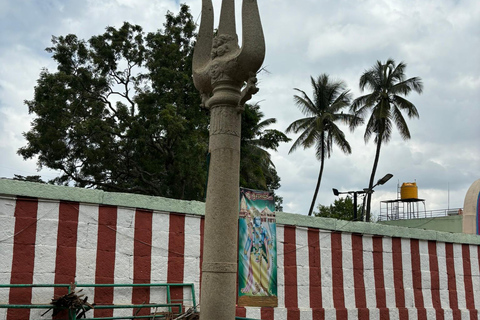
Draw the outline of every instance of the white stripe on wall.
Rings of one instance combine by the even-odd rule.
[[[299,227],[296,227],[296,250],[297,272],[297,288],[298,304],[298,308],[310,308],[310,291],[309,258],[308,235],[308,229]]]
[[[201,218],[198,216],[185,216],[185,237],[184,260],[184,283],[194,283],[196,304],[199,304],[199,293],[200,285],[199,287],[200,271],[200,224]],[[188,287],[184,287],[184,300],[187,307],[190,307],[194,305],[189,301],[192,299],[191,289]]]
[[[0,225],[2,226],[0,229],[0,283],[9,284],[11,279],[11,272],[13,257],[13,249],[15,225],[15,220],[14,216],[16,201],[15,199],[5,198],[0,198]],[[0,303],[7,304],[9,299],[9,288],[4,288],[0,290]],[[0,319],[4,320],[6,317],[7,309],[0,309]]]
[[[411,246],[410,239],[401,239],[402,257],[403,282],[405,290],[405,304],[407,309],[409,309],[409,317],[415,316],[411,319],[417,318],[417,311],[412,309],[416,306],[415,305],[413,290],[412,270],[411,253]]]
[[[372,314],[377,305],[376,301],[375,282],[374,272],[373,253],[373,241],[372,236],[368,235],[364,235],[362,238],[363,244],[363,250],[364,272],[364,279],[366,295],[366,306],[370,309],[370,319],[377,319],[379,315],[377,314]]]
[[[424,303],[424,307],[427,309],[433,309],[433,302],[431,292],[431,280],[430,265],[428,247],[428,242],[420,239],[419,243],[420,263],[422,283],[422,292]],[[433,315],[427,312],[427,319],[431,319],[428,317]],[[434,318],[436,313],[433,313]]]
[[[478,253],[478,247],[474,245],[470,245],[470,255],[471,267],[472,281],[472,285],[474,293],[474,297],[475,307],[478,310],[480,310],[480,289],[479,291],[480,285],[480,269]]]
[[[98,220],[99,208],[97,205],[81,204],[79,206],[79,213],[77,233],[77,244],[76,253],[77,257],[76,262],[76,282],[82,284],[91,284],[95,283],[96,265],[96,258],[98,234]],[[83,290],[82,294],[88,297],[89,302],[95,301],[94,296],[94,288],[78,288]]]
[[[327,319],[327,309],[334,309],[333,305],[332,272],[332,233],[328,231],[320,230],[319,234],[320,242],[320,264],[322,272],[322,303],[325,310],[325,316]]]
[[[277,225],[277,286],[278,304],[278,308],[285,308],[285,269],[283,264],[285,260],[284,249],[285,249],[284,245],[285,237],[284,239],[285,231],[283,225]]]
[[[439,273],[439,280],[440,300],[442,309],[449,310],[450,308],[448,285],[448,281],[446,263],[446,248],[445,243],[441,242],[437,242],[436,246],[437,252],[437,257]],[[453,314],[450,312],[445,312],[445,320],[453,319]]]
[[[168,265],[169,239],[169,221],[170,217],[169,213],[154,211],[152,219],[152,253],[151,261],[152,265],[151,270],[151,283],[167,283]],[[150,297],[151,302],[156,303],[167,303],[166,289],[163,287],[158,287],[151,290]],[[166,309],[162,310],[166,312]]]
[[[286,309],[278,307],[276,308],[274,308],[274,319],[277,320],[287,320],[287,313]],[[278,224],[277,226],[277,233],[278,231]],[[277,245],[278,247],[278,244]]]
[[[353,270],[353,264],[352,241],[352,235],[349,233],[341,233],[342,249],[342,256],[343,276],[343,280],[345,303],[345,307],[348,309],[355,309],[356,307]],[[349,311],[348,316],[349,319],[355,319],[358,317],[357,312],[353,313]]]
[[[466,310],[466,298],[465,294],[464,275],[463,263],[462,246],[461,244],[453,244],[454,261],[455,275],[457,291],[458,308],[461,310]],[[464,316],[462,313],[462,319]]]
[[[392,310],[396,308],[395,291],[394,285],[393,270],[393,263],[392,242],[392,238],[386,237],[382,237],[383,259],[383,263],[384,279],[386,299],[386,307]],[[391,320],[398,318],[398,315],[393,317],[391,313]]]
[[[117,212],[116,239],[114,276],[115,283],[122,284],[133,284],[133,265],[135,218],[135,209],[129,208],[124,208],[118,207]],[[130,304],[132,301],[132,287],[114,287],[113,304]],[[115,317],[132,315],[132,309],[114,309],[113,316]]]
[[[249,318],[257,319],[261,319],[261,308],[259,307],[250,307],[246,308],[246,317]]]
[[[53,284],[55,280],[55,272],[56,254],[58,230],[59,212],[59,202],[52,202],[38,201],[36,238],[33,281],[34,284]],[[48,304],[54,296],[54,288],[32,288],[32,304]],[[31,309],[30,314],[30,319],[42,319],[41,315],[47,310],[41,309]],[[51,311],[46,315],[51,316]]]
[[[313,314],[312,316],[312,311],[309,307],[308,309],[303,308],[305,309],[300,309],[300,320],[312,320]],[[300,299],[300,294],[299,297]]]

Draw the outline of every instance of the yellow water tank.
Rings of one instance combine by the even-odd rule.
[[[416,182],[411,183],[407,182],[409,183],[403,183],[401,187],[401,199],[417,199],[418,197],[418,189],[416,183]]]

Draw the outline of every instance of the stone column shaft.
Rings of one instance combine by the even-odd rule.
[[[204,251],[202,271],[201,312],[201,319],[235,319],[237,257],[239,194],[240,137],[241,127],[241,114],[237,109],[240,92],[239,88],[221,86],[222,91],[230,96],[221,95],[221,101],[236,100],[237,104],[233,105],[223,103],[219,105],[210,107],[211,113],[209,146],[210,152],[209,181],[208,179],[204,239]]]

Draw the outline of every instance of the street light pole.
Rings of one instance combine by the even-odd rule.
[[[369,188],[364,189],[366,194],[371,194],[375,191],[373,189],[378,185],[383,185],[393,177],[393,175],[389,173],[386,174],[386,175],[377,181],[377,182],[371,189]],[[369,222],[370,220],[370,214],[369,210],[367,210],[366,217],[366,221]]]
[[[357,221],[358,220],[357,205],[357,192],[352,193],[354,194],[354,221]]]
[[[357,195],[360,194],[366,194],[366,195],[370,194],[374,192],[373,189],[374,188],[378,185],[382,185],[384,184],[393,177],[393,175],[389,173],[382,178],[377,181],[377,182],[371,189],[367,188],[364,189],[359,191],[349,191],[339,192],[338,189],[332,188],[333,193],[335,196],[339,196],[341,194],[353,194],[354,202],[354,221],[358,221],[357,199]],[[370,216],[368,212],[367,211],[366,221],[369,222],[370,220]],[[364,199],[362,207],[362,211],[364,211],[365,199]]]

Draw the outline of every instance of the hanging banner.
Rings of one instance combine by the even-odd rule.
[[[238,301],[238,306],[263,306],[276,307],[278,303],[277,292],[277,259],[276,236],[275,206],[273,194],[269,192],[240,188],[239,240]]]

